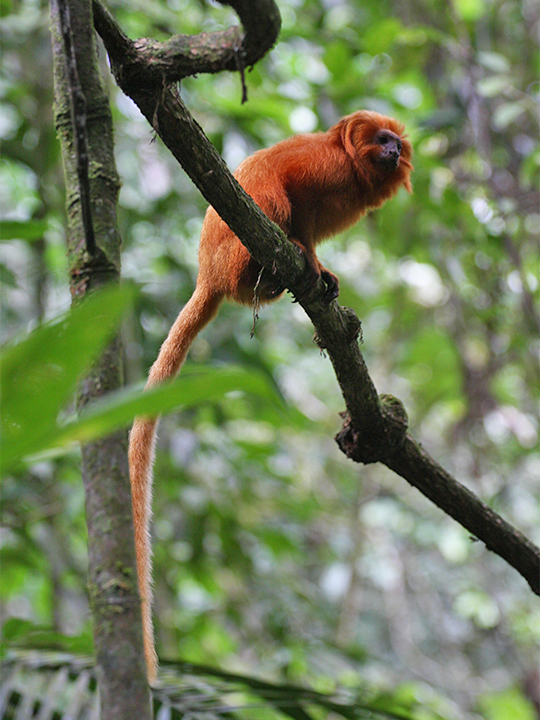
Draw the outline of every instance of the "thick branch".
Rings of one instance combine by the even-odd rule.
[[[163,43],[148,38],[132,41],[122,32],[111,15],[99,0],[93,0],[94,21],[96,29],[104,41],[117,80],[122,88],[122,82],[133,83],[141,82],[143,87],[179,81],[185,77],[203,73],[217,73],[225,70],[232,71],[252,66],[268,52],[275,43],[279,33],[281,20],[278,10],[273,0],[220,0],[236,10],[244,28],[236,26],[214,33],[202,33],[196,36],[176,35]]]
[[[347,408],[346,421],[337,441],[349,457],[364,463],[381,461],[412,484],[520,572],[539,595],[540,550],[437,465],[406,433],[407,419],[401,403],[394,398],[378,396],[358,346],[360,323],[352,310],[340,307],[335,300],[329,306],[322,301],[324,289],[322,280],[309,299],[301,303],[316,328],[318,344],[326,350],[333,364]],[[129,81],[120,63],[113,67],[118,84],[135,102],[201,192],[240,239],[255,259],[276,275],[281,283],[295,294],[300,295],[302,275],[305,269],[304,260],[276,225],[271,222],[232,177],[225,164],[171,87],[152,86],[152,76],[135,83]],[[94,0],[94,7],[102,7]],[[96,28],[101,31],[96,17]]]

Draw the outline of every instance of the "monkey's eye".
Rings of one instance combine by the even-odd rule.
[[[385,133],[382,133],[376,136],[376,142],[380,145],[384,147],[390,143],[394,143],[398,151],[401,152],[402,146],[402,142],[399,138],[394,135],[390,135]]]

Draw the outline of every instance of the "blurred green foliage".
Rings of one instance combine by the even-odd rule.
[[[189,387],[189,362],[204,367],[200,400],[163,419],[157,457],[155,510],[156,620],[160,653],[293,682],[304,678],[320,690],[358,683],[358,676],[418,700],[447,718],[499,720],[507,711],[529,720],[540,617],[524,581],[399,479],[380,467],[355,467],[341,457],[333,441],[343,404],[329,364],[313,342],[310,323],[288,297],[263,309],[252,340],[250,310],[228,306],[194,344],[183,381]],[[403,399],[415,434],[439,461],[532,539],[539,542],[538,453],[538,266],[540,145],[537,133],[539,5],[532,0],[409,0],[400,4],[370,0],[278,0],[284,22],[280,42],[246,77],[250,101],[243,105],[237,75],[201,76],[182,82],[182,96],[232,169],[250,152],[294,133],[327,128],[341,116],[360,108],[377,109],[403,120],[415,148],[414,195],[403,194],[321,249],[321,260],[341,278],[341,300],[362,318],[365,357],[378,389]],[[1,316],[4,339],[19,335],[65,311],[69,304],[64,246],[62,177],[53,123],[47,6],[38,0],[20,0],[2,5],[4,43],[0,114],[3,158],[0,166]],[[120,208],[124,275],[142,288],[123,326],[128,386],[141,382],[177,312],[192,292],[197,269],[196,252],[205,203],[133,106],[109,81],[122,186]],[[75,449],[59,458],[46,457],[5,477],[2,490],[3,547],[1,601],[4,614],[79,635],[87,627],[83,498]],[[131,37],[212,31],[235,21],[231,10],[192,0],[111,2],[110,8]],[[235,393],[225,382],[218,395],[220,367],[241,368]],[[51,390],[51,408],[65,402]],[[287,409],[274,401],[275,385]]]
[[[0,468],[2,474],[17,467],[26,456],[56,446],[59,432],[58,417],[73,396],[80,378],[98,356],[117,328],[129,301],[129,293],[118,287],[112,287],[73,308],[71,312],[35,329],[20,341],[4,346],[0,369],[2,408],[1,426],[3,449]]]

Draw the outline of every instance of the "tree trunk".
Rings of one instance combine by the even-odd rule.
[[[106,283],[120,281],[120,240],[117,228],[116,211],[119,182],[114,160],[112,118],[98,70],[90,0],[52,0],[51,9],[55,91],[55,114],[57,131],[62,148],[67,196],[67,241],[70,266],[72,300],[76,302]],[[94,635],[102,720],[150,720],[150,698],[143,655],[140,610],[136,575],[126,433],[122,431],[102,440],[88,444],[82,449],[82,474],[85,491],[89,552],[89,590],[94,623]],[[123,384],[121,340],[116,337],[81,384],[77,401],[79,408]]]

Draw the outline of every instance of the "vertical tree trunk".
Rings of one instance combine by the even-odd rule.
[[[94,41],[91,0],[51,0],[51,10],[55,89],[55,113],[57,130],[62,148],[67,196],[67,239],[71,278],[70,288],[74,302],[107,282],[118,282],[120,273],[120,240],[117,228],[116,210],[119,182],[114,160],[112,120],[109,105],[100,78]],[[136,578],[126,433],[122,431],[102,440],[85,445],[82,452],[82,472],[85,491],[89,552],[89,590],[94,623],[94,636],[101,705],[101,720],[147,720],[151,717],[150,698],[143,655],[139,597]],[[79,408],[123,383],[121,340],[116,337],[80,386],[78,401]]]

